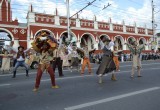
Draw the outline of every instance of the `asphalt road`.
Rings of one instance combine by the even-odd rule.
[[[56,83],[61,87],[58,89],[52,89],[51,86],[49,75],[44,73],[42,77],[40,88],[38,92],[33,92],[32,90],[34,87],[36,72],[36,70],[30,70],[30,76],[28,77],[25,76],[25,71],[22,69],[19,70],[15,79],[11,78],[13,74],[0,74],[0,110],[160,110],[160,60],[154,61],[142,61],[143,66],[141,72],[144,77],[138,78],[136,73],[133,79],[130,78],[131,68],[131,62],[121,63],[120,67],[121,71],[116,74],[118,81],[110,81],[111,74],[104,77],[104,83],[98,85],[98,78],[95,74],[96,70],[98,66],[97,64],[92,64],[94,75],[89,75],[86,68],[85,76],[82,76],[75,70],[72,72],[65,70],[64,73],[65,76],[61,78],[58,77],[58,73],[56,71]]]

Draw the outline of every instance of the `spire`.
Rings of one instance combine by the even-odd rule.
[[[122,23],[122,25],[125,25],[125,22],[123,18]]]
[[[31,3],[29,7],[29,12],[33,12],[33,7]]]
[[[147,28],[146,22],[144,25],[144,28]]]
[[[107,22],[112,23],[112,21],[111,17],[109,17],[109,21]]]
[[[58,16],[58,11],[56,7],[55,11],[55,15]]]
[[[137,25],[135,21],[134,20],[134,25],[136,28]]]
[[[77,12],[76,16],[77,20],[79,18],[79,14]]]
[[[94,15],[94,19],[92,20],[96,21],[97,19],[96,15]]]

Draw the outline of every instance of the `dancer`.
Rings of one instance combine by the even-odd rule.
[[[138,44],[135,40],[132,44],[132,45],[128,43],[126,43],[131,53],[133,58],[132,63],[132,69],[131,76],[129,77],[133,78],[134,76],[134,72],[136,68],[138,72],[138,77],[142,77],[141,72],[140,74],[141,65],[141,61],[140,56],[142,51],[145,47],[146,43],[145,45],[141,44],[143,45],[138,45]]]
[[[83,51],[83,56],[84,54],[83,59],[83,61],[81,69],[81,75],[84,75],[84,72],[86,65],[88,66],[88,70],[89,74],[92,74],[90,61],[89,56],[90,52],[94,52],[96,50],[94,49],[89,50],[88,48],[88,45],[85,45],[85,46],[82,51]]]
[[[13,74],[12,78],[15,78],[16,76],[16,71],[19,66],[21,66],[25,67],[26,71],[26,75],[28,78],[29,75],[28,70],[29,72],[29,67],[28,66],[25,62],[25,53],[29,51],[30,49],[31,48],[24,50],[24,47],[23,46],[19,46],[18,48],[18,52],[15,50],[13,50],[17,52],[16,56],[17,54],[16,59],[17,61],[13,70]]]
[[[72,48],[70,54],[71,58],[70,67],[72,72],[72,68],[75,67],[76,67],[78,72],[79,72],[80,67],[79,66],[79,61],[78,48],[76,45],[75,41],[72,45]]]
[[[3,48],[2,54],[0,54],[0,55],[2,58],[2,63],[1,70],[3,74],[4,72],[5,71],[11,71],[10,58],[11,57],[14,55],[10,54],[9,54],[7,50]]]
[[[112,41],[107,38],[103,38],[101,42],[101,39],[100,42],[102,46],[101,48],[103,48],[102,51],[103,49],[103,53],[102,62],[100,64],[98,69],[96,73],[99,77],[99,83],[102,83],[102,79],[103,75],[108,74],[106,73],[112,72],[112,75],[111,80],[116,81],[116,76],[115,78],[114,70],[116,70],[116,66],[113,60],[113,52],[111,51],[111,47],[115,45],[114,44]]]
[[[55,49],[56,45],[55,41],[51,39],[50,38],[45,32],[42,32],[40,36],[38,36],[38,38],[32,43],[33,49],[34,49],[40,53],[39,60],[39,64],[37,72],[35,87],[33,90],[34,92],[38,91],[40,83],[41,78],[44,71],[46,70],[49,74],[51,79],[52,87],[53,88],[60,88],[56,85],[55,81],[55,77],[52,67],[50,63],[53,59],[53,58],[52,54],[54,49]],[[39,48],[39,50],[36,49]]]
[[[59,55],[61,59],[62,63],[62,71],[63,69],[63,68],[67,67],[69,70],[70,63],[69,65],[68,56],[68,51],[64,45],[61,45],[59,48],[60,54]]]
[[[118,59],[119,55],[118,54],[124,50],[118,50],[116,46],[114,46],[113,57],[113,59],[115,63],[116,67],[116,71],[120,71],[120,64]]]
[[[62,69],[62,64],[63,62],[60,56],[60,48],[58,48],[58,45],[55,50],[53,52],[53,59],[54,57],[52,66],[53,68],[54,73],[57,66],[58,67],[59,77],[63,77],[64,75]]]

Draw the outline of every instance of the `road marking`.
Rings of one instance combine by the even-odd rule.
[[[140,94],[149,92],[153,91],[158,90],[160,89],[160,87],[152,87],[154,88],[150,88],[142,90],[129,93],[116,96],[104,99],[96,101],[86,103],[74,106],[65,108],[63,109],[68,110],[72,110],[81,109],[82,108],[91,106],[100,104],[105,103],[116,100],[128,97]]]
[[[5,86],[10,86],[12,84],[0,84],[0,87]]]

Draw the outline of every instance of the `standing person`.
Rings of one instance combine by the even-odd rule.
[[[92,74],[90,61],[89,57],[89,53],[93,51],[95,51],[95,49],[90,50],[88,49],[88,45],[84,45],[86,46],[83,48],[84,57],[83,55],[83,61],[81,69],[81,75],[84,75],[84,71],[87,64],[88,68],[89,75],[90,74]]]
[[[70,64],[69,66],[68,56],[69,58],[68,53],[68,51],[65,46],[61,45],[59,48],[60,55],[59,53],[59,55],[61,59],[62,63],[62,71],[64,67],[68,67],[69,69]]]
[[[16,71],[19,66],[21,66],[25,67],[26,71],[26,76],[28,77],[29,75],[28,70],[29,72],[29,67],[28,66],[25,62],[25,53],[31,49],[24,50],[24,47],[23,46],[19,46],[18,49],[18,51],[16,55],[17,55],[16,58],[17,61],[13,70],[13,77],[11,78],[15,78],[16,76]]]
[[[112,72],[112,75],[111,80],[116,81],[116,76],[115,78],[114,70],[116,70],[116,66],[113,60],[113,54],[111,50],[111,47],[114,46],[114,43],[110,40],[107,38],[103,38],[102,41],[100,41],[101,44],[103,49],[101,50],[103,50],[103,54],[102,61],[100,64],[98,69],[96,73],[99,77],[99,83],[102,83],[102,79],[103,75],[108,74],[106,73]]]
[[[70,66],[72,71],[73,66],[74,67],[76,67],[78,72],[79,70],[79,57],[78,59],[79,55],[78,54],[76,45],[74,45],[72,46],[71,55],[71,61]]]
[[[59,76],[61,77],[65,76],[63,74],[62,67],[62,63],[63,63],[60,56],[60,49],[58,47],[57,45],[57,47],[53,52],[53,58],[54,58],[52,66],[53,66],[53,71],[55,72],[56,67],[58,67]]]
[[[128,47],[131,52],[133,60],[131,61],[133,61],[132,66],[131,78],[135,77],[134,76],[134,73],[136,67],[138,71],[138,77],[142,77],[140,72],[141,66],[141,61],[140,56],[143,49],[145,48],[144,45],[137,45],[139,44],[135,41],[134,40],[133,45],[126,43]]]
[[[46,70],[49,74],[51,79],[52,87],[53,88],[60,88],[56,85],[55,81],[55,77],[52,67],[50,63],[53,59],[53,58],[50,54],[50,52],[45,50],[45,49],[46,48],[44,44],[43,47],[44,48],[41,53],[39,57],[39,64],[37,72],[36,80],[35,87],[33,90],[34,92],[38,91],[40,83],[41,78],[44,71]]]
[[[4,71],[10,71],[11,69],[10,60],[10,56],[11,58],[12,54],[9,54],[7,50],[5,48],[2,53],[3,54],[0,54],[1,57],[2,55],[2,63],[1,70],[4,74]]]
[[[35,92],[37,92],[39,88],[40,83],[42,75],[45,70],[49,73],[51,79],[52,87],[53,88],[60,88],[56,85],[55,81],[55,77],[54,72],[51,65],[51,61],[53,61],[53,50],[54,50],[56,46],[56,42],[54,40],[50,39],[48,35],[44,32],[42,31],[41,35],[36,39],[35,40],[32,44],[34,50],[39,52],[40,53],[39,58],[39,64],[38,66],[36,79],[35,86],[33,90]],[[38,39],[40,40],[37,40]]]
[[[113,57],[114,62],[116,66],[116,71],[120,71],[120,64],[118,59],[119,55],[118,56],[119,52],[122,52],[122,50],[118,50],[116,46],[114,46]]]

